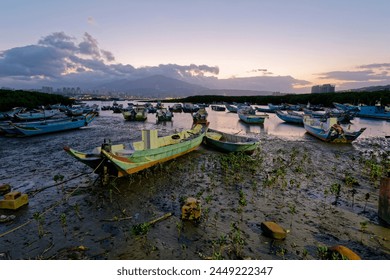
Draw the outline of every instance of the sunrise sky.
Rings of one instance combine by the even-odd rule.
[[[95,0],[68,0],[64,1],[48,0],[1,0],[0,8],[0,87],[26,88],[45,86],[89,86],[118,79],[135,79],[149,75],[160,74],[194,83],[203,83],[207,86],[216,85],[216,81],[230,79],[237,88],[300,93],[309,92],[312,85],[328,83],[336,84],[336,91],[372,85],[390,85],[390,0],[363,0],[243,0],[237,1],[223,0],[115,0],[111,1]]]

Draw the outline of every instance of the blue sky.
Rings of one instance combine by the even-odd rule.
[[[390,34],[388,30],[390,23],[390,2],[386,0],[363,1],[269,0],[211,1],[153,0],[73,1],[41,0],[37,1],[17,0],[3,0],[0,6],[0,86],[29,87],[50,85],[59,86],[91,86],[99,83],[123,78],[132,79],[154,74],[160,74],[211,87],[220,88],[227,86],[246,89],[289,92],[309,92],[313,84],[334,83],[339,90],[372,85],[390,84]]]

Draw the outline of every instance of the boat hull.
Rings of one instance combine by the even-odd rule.
[[[304,117],[304,127],[308,133],[317,138],[323,141],[331,143],[350,143],[357,139],[365,130],[367,128],[362,128],[357,131],[353,131],[345,130],[341,128],[336,129],[334,125],[337,119],[333,117],[334,124],[330,125],[328,124],[332,122],[320,122],[317,120]]]
[[[263,124],[267,116],[254,115],[250,115],[242,114],[239,113],[239,119],[244,122],[248,124]]]
[[[220,151],[229,153],[232,152],[244,152],[248,154],[252,154],[260,144],[258,140],[254,138],[247,137],[236,135],[224,133],[213,129],[209,129],[206,134],[204,139],[206,144]]]
[[[303,115],[301,116],[289,113],[285,113],[281,111],[278,110],[275,112],[278,117],[282,120],[288,123],[300,124],[303,125]]]
[[[54,121],[46,121],[31,123],[27,123],[11,124],[17,131],[20,135],[27,136],[32,136],[51,133],[64,131],[76,129],[86,126],[96,117],[96,113],[91,113],[84,116],[77,117],[73,118],[67,118]]]
[[[96,149],[97,152],[89,154],[79,152],[68,147],[63,148],[66,152],[74,157],[81,162],[94,169],[95,173],[103,174],[104,172],[108,171],[110,175],[120,177],[132,174],[151,167],[158,164],[171,160],[193,151],[199,147],[207,130],[207,126],[199,126],[203,127],[198,131],[194,129],[169,136],[170,143],[154,148],[135,150],[124,150],[124,144],[103,146]],[[168,137],[162,137],[157,141],[168,142]]]

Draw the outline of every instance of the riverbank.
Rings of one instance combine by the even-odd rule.
[[[0,224],[0,257],[7,259],[239,259],[302,260],[321,259],[325,248],[336,245],[343,245],[351,249],[363,259],[371,260],[390,259],[390,228],[381,222],[377,216],[379,181],[384,171],[381,166],[389,151],[389,141],[382,137],[358,140],[351,145],[330,145],[316,140],[292,141],[263,134],[260,148],[253,156],[227,155],[202,147],[196,151],[175,160],[130,177],[114,180],[105,188],[101,187],[97,176],[53,145],[47,144],[46,155],[41,153],[41,149],[31,147],[26,160],[2,172],[13,172],[12,176],[1,173],[3,179],[29,196],[30,204],[15,212],[0,210],[0,214],[15,214],[16,218],[10,222]],[[201,201],[202,219],[197,223],[181,220],[181,205],[186,197],[195,197]],[[275,221],[288,231],[285,241],[275,241],[264,235],[261,229],[262,221]],[[136,234],[134,227],[162,216],[168,213],[173,215],[145,229],[141,234]],[[62,180],[54,181],[55,174],[63,174]],[[6,152],[1,149],[2,159],[7,160]],[[52,162],[45,160],[50,153]],[[36,168],[30,169],[34,161]],[[40,191],[44,185],[50,187]],[[85,175],[70,180],[81,174]]]

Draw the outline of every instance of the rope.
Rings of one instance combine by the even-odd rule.
[[[104,158],[97,167],[91,172],[87,173],[83,173],[69,179],[53,185],[48,186],[36,191],[36,192],[32,194],[34,195],[42,191],[51,187],[57,186],[66,182],[68,182],[84,175],[88,175],[94,173],[101,165],[105,160]],[[57,206],[63,201],[65,201],[75,193],[81,186],[80,185],[77,187],[64,198],[60,200],[55,203],[50,207],[40,214],[46,214]],[[32,219],[28,220],[28,221],[6,232],[0,234],[0,238],[5,236],[31,223]]]
[[[105,158],[104,158],[95,169],[91,172],[86,173],[82,173],[78,175],[61,182],[50,185],[37,190],[32,190],[26,193],[29,195],[32,196],[32,197],[41,192],[49,188],[55,187],[75,179],[82,176],[87,175],[93,174],[101,165],[105,160]]]

